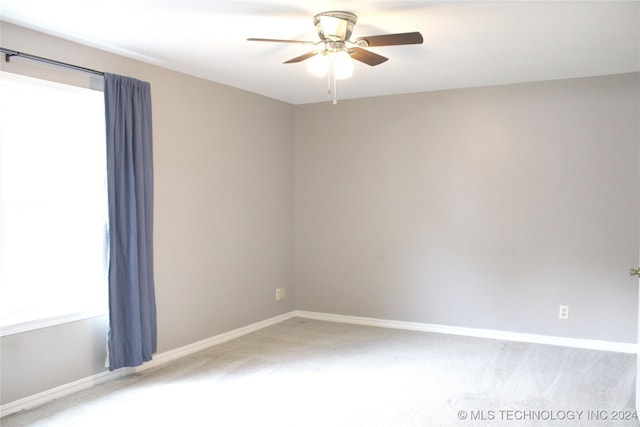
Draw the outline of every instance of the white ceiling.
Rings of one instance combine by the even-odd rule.
[[[377,47],[370,50],[390,58],[386,63],[373,67],[357,62],[353,78],[338,83],[338,99],[345,99],[466,87],[611,74],[640,71],[640,1],[634,1],[465,1],[308,1],[112,0],[0,0],[0,19],[140,60],[295,104],[329,101],[325,80],[313,77],[306,72],[305,63],[286,64],[282,62],[312,50],[312,46],[245,41],[249,37],[318,40],[312,18],[316,13],[332,10],[345,10],[359,15],[352,39],[361,36],[420,31],[424,37],[423,45]]]

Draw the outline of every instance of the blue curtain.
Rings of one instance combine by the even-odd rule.
[[[153,179],[151,97],[149,83],[127,77],[105,73],[104,87],[107,146],[107,161],[109,220],[109,313],[108,356],[109,370],[137,366],[151,359],[157,348],[157,333],[153,259]]]

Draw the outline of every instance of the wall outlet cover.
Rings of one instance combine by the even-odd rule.
[[[559,318],[562,319],[568,319],[569,317],[569,306],[564,305],[560,305],[559,308]]]

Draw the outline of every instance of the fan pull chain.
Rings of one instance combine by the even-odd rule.
[[[337,80],[334,72],[333,81],[333,105],[336,105],[337,103]]]
[[[333,105],[337,105],[337,81],[333,65],[333,58],[331,58],[331,61],[327,71],[327,94],[331,94],[333,91]],[[333,84],[333,90],[331,89]]]
[[[337,105],[337,80],[334,68],[334,58],[332,55],[331,60],[331,61],[328,72],[328,88],[327,92],[331,94],[331,85],[333,82],[333,105]]]

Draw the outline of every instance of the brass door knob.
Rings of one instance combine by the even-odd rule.
[[[630,271],[630,275],[633,276],[639,276],[640,278],[640,268],[635,268],[637,269],[631,268]]]

